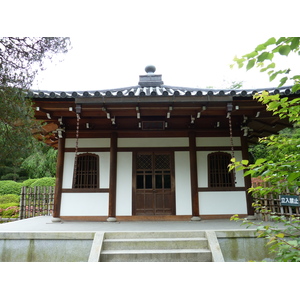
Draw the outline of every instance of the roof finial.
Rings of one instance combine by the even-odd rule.
[[[145,70],[147,74],[151,74],[155,73],[156,69],[154,65],[149,65],[145,67]]]

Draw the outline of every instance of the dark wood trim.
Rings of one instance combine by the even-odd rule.
[[[190,215],[178,215],[180,216],[172,215],[157,215],[155,216],[117,216],[117,221],[123,222],[146,221],[190,221],[192,216]],[[102,222],[107,221],[108,216],[61,216],[62,221],[63,220],[70,221],[95,221]]]
[[[86,147],[84,148],[78,148],[78,152],[110,152],[110,148],[98,148],[100,147],[94,148],[90,147]],[[65,148],[65,152],[75,152],[75,148]]]
[[[118,216],[116,217],[118,222],[130,222],[153,221],[191,221],[191,215],[167,215],[163,216]],[[85,221],[102,222],[106,222],[108,217],[109,216],[61,216],[61,219],[67,221],[76,221],[81,222]],[[233,214],[225,214],[223,215],[201,215],[201,219],[204,220],[230,219],[231,218]],[[248,216],[245,214],[240,214],[239,217],[244,218]]]
[[[203,187],[201,188],[202,187],[198,188],[198,192],[213,192],[220,191],[224,192],[233,191],[246,191],[246,188],[244,187],[229,187],[225,188],[227,187],[217,188]]]
[[[219,146],[221,147],[215,146],[205,146],[201,147],[196,147],[196,151],[215,151],[213,152],[218,151],[231,151],[231,147],[230,146],[226,147],[228,146]],[[238,146],[233,148],[235,149],[233,150],[237,151],[241,151],[242,149],[242,147]]]
[[[62,189],[62,193],[109,193],[109,188],[90,189],[84,188],[86,189],[78,189],[72,188],[68,189],[64,188],[66,189]]]
[[[189,134],[189,142],[190,166],[191,186],[192,206],[192,215],[195,216],[199,216],[199,207],[198,186],[197,167],[196,146],[196,137],[195,132],[191,131]]]
[[[231,147],[221,146],[223,147],[210,146],[206,146],[208,147],[196,147],[196,151],[231,151]],[[165,150],[168,151],[189,151],[189,147],[179,147],[175,146],[177,147],[155,147],[151,148],[151,151],[157,152]],[[79,147],[78,152],[88,152],[92,153],[97,152],[110,152],[110,148],[104,147],[106,148],[98,148],[86,147],[84,148],[80,148]],[[145,151],[149,150],[149,148],[137,147],[118,147],[116,152],[126,152],[141,151]],[[75,152],[75,148],[65,148],[65,152]],[[239,147],[234,147],[235,151],[242,151],[242,147],[237,146]]]
[[[117,170],[117,133],[113,132],[111,135],[110,157],[110,168],[109,189],[109,211],[108,213],[109,217],[115,217],[116,211],[116,190]]]
[[[230,219],[234,214],[234,213],[232,214],[216,215],[201,215],[201,220],[206,220],[223,219]],[[248,216],[245,214],[239,214],[240,219],[241,218],[244,218]]]
[[[63,174],[64,164],[64,155],[65,143],[65,139],[64,137],[58,139],[58,154],[57,158],[56,177],[56,181],[54,199],[53,214],[53,218],[59,218],[60,216],[61,201],[62,189]]]
[[[247,207],[248,216],[249,215],[254,215],[254,209],[252,205],[253,201],[253,197],[252,196],[247,190],[252,187],[251,176],[249,175],[245,176],[244,177],[245,187],[246,191]],[[247,139],[246,137],[241,137],[242,149],[242,159],[245,160],[249,160],[248,144]]]

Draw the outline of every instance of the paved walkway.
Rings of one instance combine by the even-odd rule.
[[[158,231],[203,230],[243,230],[247,229],[247,226],[241,224],[241,222],[236,222],[228,220],[213,220],[191,221],[136,221],[132,222],[128,221],[120,222],[84,222],[74,221],[52,222],[52,216],[41,216],[23,220],[0,224],[0,232],[19,231],[17,232],[28,231]],[[256,228],[252,226],[248,229],[252,230]]]

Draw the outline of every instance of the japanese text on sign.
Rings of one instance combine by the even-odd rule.
[[[280,202],[282,206],[300,206],[299,197],[300,196],[292,195],[280,195]]]

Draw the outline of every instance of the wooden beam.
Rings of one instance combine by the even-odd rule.
[[[56,181],[54,199],[53,215],[53,219],[60,218],[61,197],[62,193],[63,170],[64,166],[65,138],[63,137],[58,140],[58,155],[57,159],[56,176]]]
[[[112,131],[111,135],[110,156],[110,166],[109,197],[109,204],[108,221],[116,221],[116,195],[117,165],[117,133]]]
[[[246,190],[246,192],[247,210],[248,215],[254,215],[254,209],[252,205],[253,201],[252,195],[248,193],[248,189],[251,188],[252,185],[251,180],[251,176],[249,175],[244,177],[244,182]],[[241,137],[242,153],[242,159],[245,160],[249,160],[249,156],[248,147],[247,137]]]
[[[196,147],[196,135],[194,131],[190,131],[192,132],[189,132],[189,147],[190,153],[189,151],[190,157],[190,167],[191,185],[192,205],[192,220],[194,219],[195,220],[199,218],[199,208],[198,187],[197,168]]]

